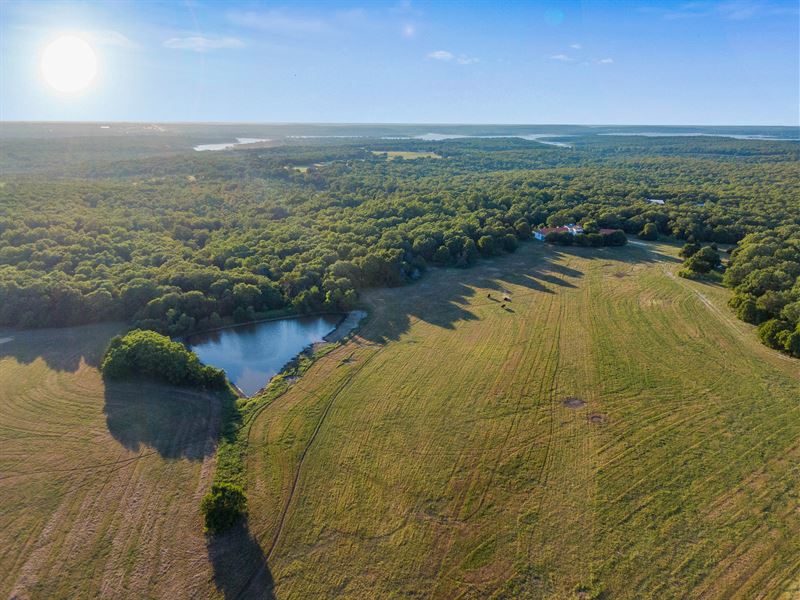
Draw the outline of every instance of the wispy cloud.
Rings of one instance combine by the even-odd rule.
[[[402,35],[409,38],[415,36],[416,32],[416,28],[414,24],[404,24],[401,30]]]
[[[230,22],[241,27],[295,34],[324,32],[330,30],[330,25],[321,19],[300,17],[288,14],[279,10],[269,10],[265,11],[236,11],[228,13],[228,18]]]
[[[552,55],[549,57],[551,61],[552,60],[566,62],[573,62],[575,59],[567,55],[562,53],[563,54],[558,54]]]
[[[657,7],[642,7],[642,11],[660,14],[665,20],[675,20],[701,18],[719,18],[736,21],[740,21],[763,16],[797,16],[800,12],[796,4],[792,6],[771,2],[767,0],[727,0],[719,2],[701,1],[683,3],[672,9],[664,9]]]
[[[608,58],[603,58],[596,60],[596,64],[611,64],[615,61],[611,58],[606,57]]]
[[[400,14],[411,15],[415,15],[419,16],[424,13],[420,10],[415,8],[410,0],[401,0],[389,9],[391,13]]]
[[[582,49],[582,45],[579,43],[572,43],[574,44],[570,44],[570,48],[577,50],[578,50]]]
[[[138,45],[120,32],[113,30],[92,30],[81,32],[84,37],[91,43],[102,46],[112,46],[130,49],[138,48]]]
[[[465,65],[474,64],[480,62],[478,58],[463,54],[455,55],[454,53],[444,50],[438,50],[428,54],[426,58],[446,62],[450,62],[452,61],[458,64]]]
[[[188,50],[196,52],[207,52],[212,50],[223,49],[241,48],[245,45],[239,38],[231,37],[186,36],[188,37],[175,37],[168,39],[163,42],[163,46],[168,48],[175,49]]]
[[[449,51],[443,50],[439,50],[431,52],[427,56],[427,58],[435,60],[444,61],[450,61],[454,59],[455,55]]]

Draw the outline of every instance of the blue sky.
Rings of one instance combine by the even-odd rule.
[[[800,118],[800,38],[797,0],[531,2],[173,2],[0,2],[0,120],[74,120],[447,123],[516,123],[797,125]],[[39,66],[42,49],[63,34],[78,35],[90,43],[98,57],[98,76],[88,89],[76,94],[60,94],[43,82]]]

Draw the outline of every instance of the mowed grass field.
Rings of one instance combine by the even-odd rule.
[[[214,568],[207,549],[198,508],[199,501],[210,485],[219,417],[219,401],[200,394],[148,384],[104,385],[96,367],[109,338],[121,330],[118,324],[64,329],[0,333],[0,433],[0,596],[14,598],[193,598],[220,595],[214,583]]]
[[[433,271],[414,286],[370,293],[371,319],[355,338],[318,361],[302,379],[260,413],[251,426],[247,462],[250,533],[266,560],[266,568],[244,564],[229,597],[258,597],[264,592],[254,582],[274,578],[276,598],[553,598],[597,595],[608,598],[797,598],[800,587],[800,364],[760,345],[752,328],[734,319],[725,304],[728,294],[724,288],[677,278],[676,247],[631,245],[620,249],[560,249],[529,242],[512,256],[481,262],[475,269]],[[513,299],[502,308],[504,289]]]

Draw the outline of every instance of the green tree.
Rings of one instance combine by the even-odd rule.
[[[645,240],[653,241],[658,239],[658,230],[657,226],[653,223],[647,223],[638,235],[639,238]]]
[[[205,529],[211,534],[216,534],[225,531],[237,523],[246,512],[246,499],[243,489],[239,486],[225,482],[219,482],[212,485],[210,492],[205,495],[201,502],[201,510],[203,514]]]

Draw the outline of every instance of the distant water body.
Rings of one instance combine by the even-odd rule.
[[[721,137],[745,140],[774,140],[795,141],[793,139],[768,135],[758,134],[735,134],[715,133],[693,132],[662,132],[649,131],[645,132],[615,132],[599,133],[596,135],[609,136],[633,136],[656,137]]]
[[[380,140],[444,142],[451,140],[484,139],[520,139],[568,149],[573,146],[572,139],[595,136],[650,137],[712,137],[759,141],[800,141],[800,127],[751,127],[648,126],[574,125],[511,126],[473,125],[438,125],[426,127],[417,125],[344,125],[338,126],[312,125],[280,126],[256,125],[249,134],[253,136],[264,135],[270,137],[241,137],[232,142],[203,144],[193,147],[198,151],[220,151],[243,145],[269,141],[312,140]]]
[[[198,145],[193,148],[196,151],[217,151],[229,149],[239,145],[253,144],[271,141],[270,139],[254,138],[236,138],[235,142],[222,143],[204,144]]]
[[[530,134],[486,135],[448,134],[442,133],[426,133],[426,134],[407,136],[381,136],[377,139],[388,140],[396,140],[400,141],[407,140],[438,141],[443,141],[461,139],[491,139],[514,138],[536,141],[544,144],[562,147],[571,147],[570,144],[562,142],[549,140],[549,138],[568,137],[572,137],[567,134]],[[371,137],[364,135],[290,135],[286,138],[293,139],[365,139]]]

